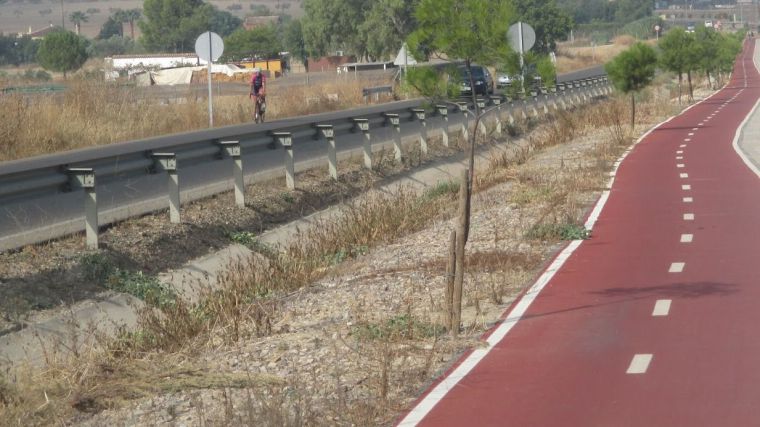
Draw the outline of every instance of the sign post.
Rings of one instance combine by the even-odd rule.
[[[520,54],[520,66],[522,81],[523,93],[525,90],[525,80],[524,53],[529,50],[534,46],[536,39],[536,35],[534,30],[530,25],[520,21],[510,26],[507,34],[509,43],[512,48]]]
[[[209,127],[213,127],[213,114],[212,91],[212,63],[222,55],[224,48],[224,44],[222,39],[218,34],[208,31],[199,36],[196,40],[195,45],[195,51],[199,58],[207,61],[208,67],[208,77],[207,75],[208,85]]]

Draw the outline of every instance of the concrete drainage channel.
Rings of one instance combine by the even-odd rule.
[[[99,334],[110,334],[122,327],[130,328],[136,326],[138,310],[145,305],[142,301],[132,295],[109,293],[102,299],[81,301],[63,313],[41,322],[27,325],[22,329],[0,337],[0,363],[14,365],[24,361],[36,364],[43,362],[46,354],[60,342],[58,350],[74,351],[78,348],[87,348],[95,343],[94,329]],[[186,263],[182,268],[165,272],[157,276],[160,282],[170,286],[181,296],[191,301],[197,298],[199,289],[213,289],[218,286],[217,277],[231,266],[246,261],[254,253],[243,245],[233,244],[221,250]],[[394,192],[401,188],[410,189],[418,193],[441,182],[457,180],[460,173],[467,165],[466,153],[459,153],[451,158],[441,160],[374,189],[360,197],[365,197],[372,192]],[[285,246],[301,232],[306,231],[318,221],[341,215],[342,206],[334,206],[266,232],[257,237],[260,242],[273,246],[280,245]],[[488,160],[487,153],[494,149],[513,150],[519,146],[512,142],[501,142],[481,149],[476,158],[477,169],[487,167]],[[325,159],[315,159],[300,168],[321,167]],[[343,159],[362,155],[362,149],[341,154]],[[393,146],[392,143],[378,144],[373,149],[381,150]],[[416,138],[410,138],[405,144],[417,143]]]

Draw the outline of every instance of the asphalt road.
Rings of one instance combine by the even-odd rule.
[[[592,239],[568,245],[528,292],[513,305],[503,321],[488,334],[489,347],[468,353],[430,389],[400,425],[453,426],[760,426],[760,370],[756,369],[760,354],[757,324],[760,319],[760,292],[757,256],[760,251],[760,173],[734,149],[734,136],[760,99],[760,75],[753,64],[754,43],[749,43],[737,61],[731,82],[723,90],[655,129],[630,152],[617,171],[611,190],[603,196],[586,225],[594,224]],[[760,113],[750,119],[744,143],[755,145],[760,131]]]

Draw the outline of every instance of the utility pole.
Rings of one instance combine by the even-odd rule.
[[[65,23],[64,4],[64,0],[61,0],[61,25],[62,29],[65,29]]]

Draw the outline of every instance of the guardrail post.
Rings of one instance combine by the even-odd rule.
[[[555,112],[559,110],[559,107],[557,101],[558,97],[557,90],[556,86],[553,86],[550,90],[551,102],[551,106],[554,110]]]
[[[436,105],[436,109],[438,113],[442,118],[444,122],[442,134],[442,142],[445,147],[449,147],[449,134],[448,136],[449,128],[448,107],[445,105]]]
[[[233,172],[234,184],[235,202],[238,207],[243,208],[245,207],[245,189],[241,149],[239,141],[220,141],[220,145],[223,149],[227,156],[233,159]]]
[[[461,130],[461,135],[464,140],[469,140],[469,123],[468,108],[468,104],[464,102],[457,102],[457,107],[458,105],[459,110],[463,115],[463,122]]]
[[[502,135],[503,130],[502,127],[501,115],[502,115],[501,97],[497,96],[492,96],[491,101],[496,107],[497,111],[496,116],[496,126],[495,131],[497,135]]]
[[[82,188],[85,192],[85,220],[86,242],[87,248],[93,250],[98,249],[98,229],[99,231],[98,218],[97,199],[95,179],[95,174],[92,168],[69,168],[67,171],[72,187]]]
[[[170,217],[170,222],[176,224],[181,222],[180,213],[180,190],[178,176],[178,167],[175,153],[153,153],[152,155],[154,159],[162,169],[166,171],[168,175],[168,189]]]
[[[272,135],[275,141],[283,146],[285,154],[284,160],[286,179],[286,187],[291,190],[295,189],[295,175],[294,158],[292,142],[292,134],[289,132],[273,132]]]
[[[475,100],[478,107],[481,112],[481,115],[485,108],[486,104],[486,100],[484,99],[479,98]],[[487,136],[487,129],[482,116],[481,117],[481,119],[479,123],[479,129],[481,133],[482,133],[484,137]]]
[[[567,94],[565,91],[565,85],[563,84],[557,84],[556,86],[557,88],[557,92],[559,101],[559,105],[561,109],[566,110],[568,107],[566,101],[565,101]]]
[[[420,137],[419,135],[420,143],[420,150],[423,155],[427,155],[428,153],[427,135],[426,118],[426,113],[425,109],[412,109],[412,113],[420,123]]]
[[[509,97],[507,97],[507,102],[509,102],[509,107],[508,112],[507,119],[510,125],[514,125],[515,121],[514,115],[513,114],[514,108],[515,108],[513,99]]]
[[[394,140],[394,151],[395,159],[398,163],[402,161],[402,152],[401,137],[400,120],[399,115],[394,113],[385,113],[386,121],[392,125],[394,130],[393,132]]]
[[[533,101],[531,104],[531,112],[536,119],[539,115],[539,113],[536,107],[538,103],[538,92],[534,90],[535,91],[531,91],[531,96],[533,97]]]
[[[337,153],[334,133],[334,129],[332,125],[316,125],[317,128],[320,134],[325,140],[328,146],[328,162],[329,174],[334,180],[338,180],[337,167]]]
[[[354,118],[353,120],[356,126],[363,134],[364,139],[363,142],[363,150],[364,164],[367,169],[372,169],[372,160],[371,137],[369,123],[369,119],[359,118]]]

